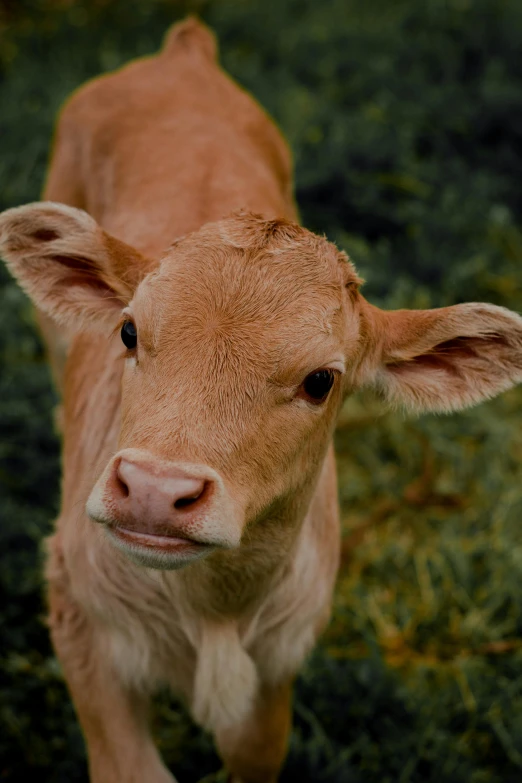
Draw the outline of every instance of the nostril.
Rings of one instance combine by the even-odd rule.
[[[175,501],[174,506],[177,509],[182,509],[195,504],[199,498],[200,497],[186,498],[181,498]]]
[[[127,484],[122,478],[119,469],[115,472],[114,477],[115,489],[120,496],[124,498],[128,498],[130,494],[129,488]]]
[[[200,502],[207,493],[207,486],[208,482],[204,482],[202,486],[200,491],[184,497],[178,498],[174,503],[174,508],[179,510],[187,508],[195,505]]]

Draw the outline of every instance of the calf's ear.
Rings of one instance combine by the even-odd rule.
[[[522,318],[515,313],[502,307],[481,303],[471,303],[430,310],[414,310],[384,311],[369,304],[361,297],[362,359],[357,372],[356,385],[374,387],[387,402],[414,412],[448,412],[466,407],[492,397],[522,381]]]
[[[50,202],[39,202],[4,211],[0,216],[0,253],[13,275],[38,307],[58,322],[75,330],[90,328],[103,328],[117,321],[123,308],[130,300],[137,285],[152,265],[134,249],[104,232],[85,211],[61,204]]]

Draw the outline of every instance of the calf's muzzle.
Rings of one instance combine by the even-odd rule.
[[[132,559],[143,565],[158,568],[178,568],[220,547],[230,548],[239,545],[242,527],[237,512],[220,475],[209,466],[163,460],[143,450],[125,449],[117,454],[109,463],[92,491],[87,504],[87,512],[92,519],[103,524],[112,542]]]
[[[114,466],[107,487],[112,508],[116,516],[121,519],[126,526],[139,532],[170,536],[175,531],[179,533],[190,532],[191,523],[197,527],[197,521],[204,505],[208,503],[212,493],[213,482],[194,475],[174,465],[165,470],[155,468],[154,464],[131,461],[122,457]]]

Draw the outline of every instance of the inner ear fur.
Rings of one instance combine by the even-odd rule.
[[[83,210],[52,202],[38,202],[9,210],[0,215],[0,252],[11,272],[38,307],[57,321],[70,327],[96,327],[113,320],[130,300],[138,284],[152,267],[152,263],[133,248],[108,234]]]

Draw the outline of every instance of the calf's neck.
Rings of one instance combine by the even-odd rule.
[[[512,312],[487,304],[467,304],[427,311],[382,311],[365,301],[354,266],[335,246],[299,226],[292,194],[290,157],[281,135],[262,109],[218,67],[213,34],[192,18],[170,29],[162,51],[82,87],[68,102],[60,117],[43,202],[8,210],[0,218],[0,250],[9,268],[36,304],[58,386],[63,392],[63,494],[56,532],[48,541],[47,572],[51,634],[85,735],[92,783],[166,783],[173,780],[152,743],[147,724],[147,704],[156,688],[167,685],[184,698],[196,721],[212,732],[232,781],[274,783],[284,759],[290,725],[292,681],[328,619],[339,556],[339,523],[332,435],[342,400],[356,389],[373,388],[392,405],[416,411],[452,411],[495,395],[522,379],[522,320]]]

